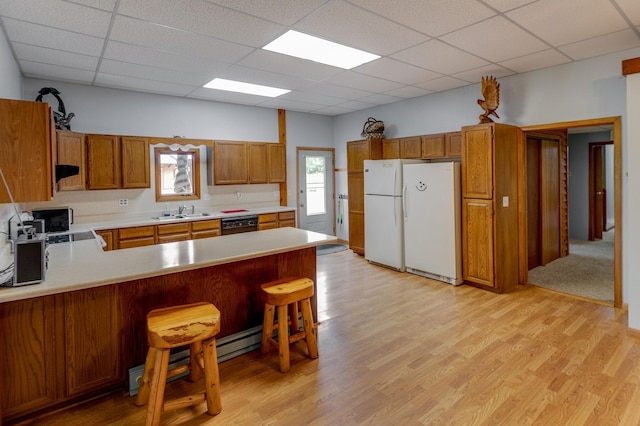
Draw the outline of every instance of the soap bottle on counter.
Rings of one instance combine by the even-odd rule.
[[[165,204],[164,209],[162,212],[162,216],[167,217],[167,216],[171,216],[171,213],[169,209],[168,204]]]

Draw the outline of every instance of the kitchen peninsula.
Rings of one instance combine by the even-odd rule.
[[[287,276],[296,275],[317,279],[315,246],[336,241],[336,237],[288,227],[261,231],[103,252],[94,240],[52,245],[49,249],[49,266],[45,282],[30,286],[0,289],[0,346],[4,348],[0,355],[0,383],[1,419],[11,419],[97,394],[110,389],[124,388],[127,369],[143,363],[146,351],[145,314],[152,309],[204,300],[214,303],[221,312],[221,337],[229,336],[262,324],[263,306],[259,296],[260,283]],[[313,312],[318,315],[315,296],[312,302]]]

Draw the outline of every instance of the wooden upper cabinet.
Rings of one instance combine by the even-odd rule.
[[[150,188],[150,162],[149,139],[141,137],[121,136],[121,154],[122,188]]]
[[[348,172],[364,172],[364,165],[363,163],[365,159],[382,159],[382,139],[373,139],[368,140],[352,141],[347,143],[347,162]]]
[[[421,137],[406,137],[400,139],[400,159],[415,159],[423,157],[421,142]]]
[[[117,189],[121,187],[121,154],[119,137],[112,135],[97,135],[93,134],[87,136],[87,166],[88,170],[87,177],[87,189]]]
[[[382,142],[382,159],[400,159],[400,144],[399,139],[384,139]]]
[[[267,145],[264,143],[247,143],[248,173],[248,183],[252,184],[263,183],[268,183],[267,153]]]
[[[15,202],[51,201],[53,189],[52,168],[55,158],[52,157],[52,132],[50,107],[47,103],[4,99],[0,99],[0,165]],[[3,183],[0,183],[0,203],[9,203],[10,199]]]
[[[242,142],[220,142],[216,141],[214,144],[214,168],[213,172],[214,176],[214,184],[246,184],[248,181],[248,167],[246,143]]]
[[[422,158],[444,158],[446,154],[445,135],[443,134],[436,134],[432,135],[426,135],[421,137],[422,143]]]
[[[59,131],[56,132],[57,158],[57,164],[62,165],[70,165],[79,167],[79,174],[61,179],[57,184],[57,190],[61,191],[84,190],[86,173],[85,162],[85,151],[84,134],[67,131]]]
[[[268,179],[270,183],[281,183],[286,182],[286,147],[284,144],[276,143],[267,143],[268,151],[268,155],[269,175]]]
[[[487,126],[476,126],[465,130],[462,148],[463,152],[462,173],[462,192],[466,198],[476,198],[489,199],[493,198],[493,127]]]
[[[461,132],[451,132],[446,134],[445,133],[446,156],[449,158],[457,158],[461,157],[462,143],[462,137]]]

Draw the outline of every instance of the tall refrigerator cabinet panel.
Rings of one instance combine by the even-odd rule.
[[[441,163],[407,164],[403,167],[404,238],[405,268],[409,272],[457,285],[463,283],[461,252],[461,209],[460,164],[455,162],[445,162]]]

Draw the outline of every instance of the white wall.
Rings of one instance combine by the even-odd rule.
[[[637,218],[640,210],[640,72],[626,77],[627,92],[626,101],[626,118],[625,122],[626,128],[622,132],[626,134],[628,169],[623,169],[623,180],[627,180],[628,189],[624,195],[626,201],[626,209],[622,212],[629,218],[623,224],[623,251],[625,255],[623,259],[623,277],[627,293],[627,298],[629,309],[629,317],[628,321],[629,327],[640,330],[640,263],[638,259],[640,255],[640,222]]]
[[[24,99],[34,99],[42,87],[54,87],[60,91],[67,113],[75,112],[76,116],[71,120],[71,129],[77,132],[171,137],[176,136],[205,139],[278,142],[278,121],[277,110],[127,91],[43,80],[24,79]],[[155,212],[162,210],[165,203],[155,203],[154,182],[148,190],[87,191],[58,193],[50,203],[26,203],[23,208],[28,209],[45,206],[68,205],[74,208],[78,222],[90,222],[100,220],[104,215]],[[296,146],[327,147],[333,145],[331,117],[291,112],[287,112],[287,146],[288,206],[296,206]],[[193,203],[198,210],[217,210],[240,207],[262,207],[279,205],[279,184],[206,186],[206,174],[201,177],[203,194],[211,196],[209,200],[200,200]],[[120,207],[117,202],[121,197],[129,200],[129,207]],[[47,96],[44,100],[57,109],[57,99]],[[179,202],[169,203],[172,209],[177,209]],[[242,192],[242,198],[238,199],[235,192]]]
[[[568,138],[569,180],[569,236],[571,239],[588,240],[589,230],[589,143],[611,141],[612,139],[609,132],[595,132],[591,133],[570,134]],[[613,175],[613,151],[611,151],[609,170],[605,169]],[[614,204],[613,202],[607,205],[612,214]],[[610,184],[613,185],[613,179]],[[611,192],[613,195],[613,188]]]
[[[636,48],[604,56],[499,79],[501,89],[500,122],[523,126],[606,117],[621,116],[623,128],[628,125],[627,113],[627,82],[621,75],[621,60],[640,57],[640,49]],[[476,102],[480,95],[480,83],[470,86],[339,116],[335,118],[334,133],[337,161],[337,167],[346,167],[346,141],[359,140],[363,123],[371,116],[384,121],[388,132],[387,137],[407,136],[458,130],[461,126],[475,124],[481,111]],[[637,196],[627,189],[626,172],[633,168],[628,164],[634,156],[627,150],[634,144],[627,142],[627,133],[623,131],[622,150],[622,188],[624,241],[632,239],[629,233],[629,211],[634,211],[631,206],[627,207],[627,198]],[[628,267],[630,260],[640,255],[640,247],[634,250],[626,250],[626,245],[623,254],[623,300],[627,302],[630,283]],[[341,239],[348,235],[348,227],[338,235]],[[336,192],[347,192],[345,182]],[[640,98],[639,92],[635,92],[635,97]],[[640,140],[640,128],[636,134]],[[640,326],[640,311],[637,319]],[[640,152],[634,157],[640,159]],[[640,115],[636,110],[636,118]],[[635,145],[640,145],[639,139]]]

